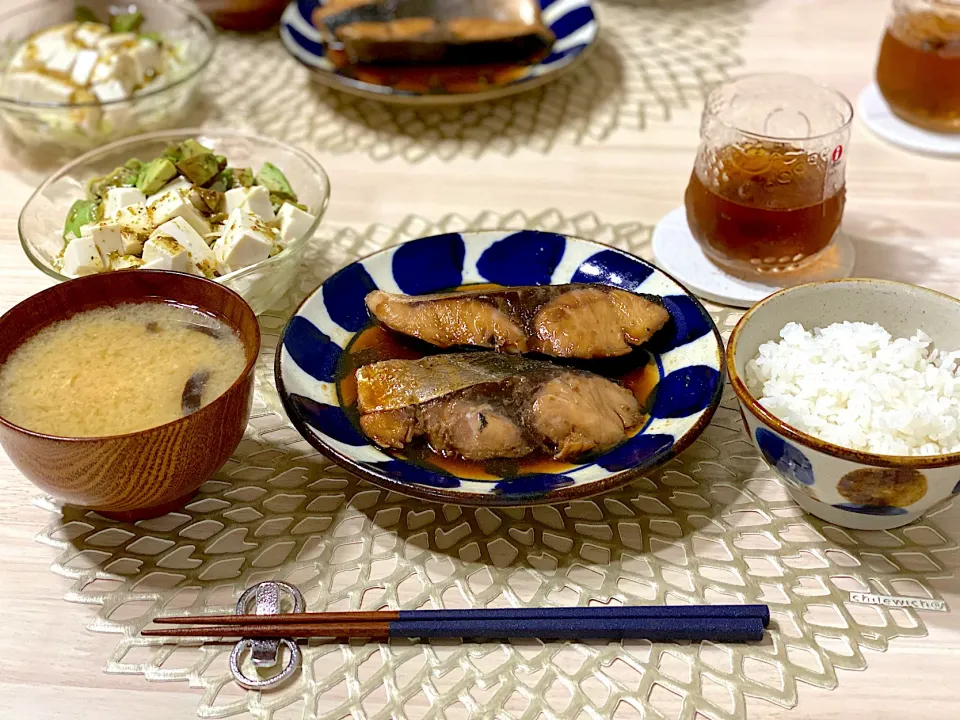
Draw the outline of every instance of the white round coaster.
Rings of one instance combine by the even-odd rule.
[[[864,124],[878,136],[891,143],[912,151],[931,155],[960,157],[960,134],[938,133],[913,126],[896,116],[892,111],[881,94],[877,85],[874,81],[859,94],[857,105],[857,111]]]
[[[745,308],[786,287],[812,282],[849,277],[854,267],[855,252],[852,242],[841,233],[832,246],[812,265],[787,275],[772,275],[769,283],[753,282],[729,275],[707,259],[688,227],[685,209],[680,207],[665,215],[653,230],[652,247],[656,264],[700,297],[717,303]]]

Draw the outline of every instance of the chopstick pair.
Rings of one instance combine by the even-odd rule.
[[[760,640],[771,615],[766,605],[709,605],[705,606],[634,606],[600,607],[336,612],[271,615],[233,615],[155,618],[154,623],[162,625],[180,624],[201,626],[141,631],[143,636],[153,637],[242,638],[365,638],[376,641],[398,638],[487,638],[590,639],[647,639],[653,641],[680,641],[751,642]]]

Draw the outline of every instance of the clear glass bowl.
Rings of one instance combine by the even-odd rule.
[[[23,250],[36,267],[58,282],[71,279],[53,268],[53,259],[61,252],[64,220],[69,209],[75,200],[86,197],[86,186],[90,178],[108,173],[132,157],[147,160],[160,154],[170,144],[193,138],[226,157],[231,165],[257,169],[267,160],[280,168],[288,178],[301,203],[307,206],[316,219],[307,232],[292,242],[280,253],[259,263],[240,269],[215,279],[242,296],[258,314],[270,308],[290,289],[309,241],[315,233],[329,202],[330,181],[322,166],[308,154],[274,139],[227,131],[212,131],[198,128],[156,132],[122,140],[87,153],[67,164],[45,180],[27,201],[19,217],[18,230]]]
[[[58,151],[82,152],[119,138],[176,125],[187,115],[192,96],[202,72],[209,63],[215,49],[216,35],[210,20],[191,3],[180,0],[137,0],[135,5],[144,15],[143,31],[157,32],[176,44],[181,54],[182,65],[169,82],[125,100],[102,103],[73,104],[28,102],[4,96],[0,82],[0,116],[13,136],[30,148],[49,147]],[[17,49],[30,35],[46,28],[74,20],[76,0],[48,0],[37,2],[0,16],[0,78]],[[116,3],[109,0],[83,0],[81,4],[92,9],[98,18],[106,19]]]

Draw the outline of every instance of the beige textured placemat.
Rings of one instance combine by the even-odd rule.
[[[739,43],[747,21],[749,0],[602,0],[598,4],[601,32],[598,47],[579,68],[545,87],[505,99],[457,108],[411,109],[360,99],[321,86],[311,80],[311,73],[288,54],[274,32],[259,36],[224,35],[203,86],[205,105],[198,110],[198,120],[210,126],[239,126],[324,152],[363,152],[375,160],[401,158],[414,163],[432,156],[448,160],[458,156],[477,157],[487,152],[508,155],[524,147],[544,154],[558,142],[593,143],[605,141],[619,127],[642,129],[652,122],[669,120],[673,112],[699,103],[708,88],[727,77],[740,62]]]
[[[569,218],[551,210],[537,215],[484,213],[473,219],[450,215],[436,222],[410,216],[398,228],[326,230],[306,262],[301,286],[286,308],[263,317],[264,345],[254,417],[235,456],[184,511],[134,525],[118,525],[76,509],[58,509],[48,498],[39,502],[61,514],[38,538],[63,550],[52,570],[75,580],[67,600],[101,606],[91,631],[118,633],[118,646],[106,663],[106,672],[143,674],[148,681],[184,680],[196,688],[201,718],[246,714],[259,719],[533,717],[612,717],[634,707],[643,718],[742,719],[747,695],[788,707],[796,704],[798,682],[836,688],[838,669],[864,669],[865,649],[884,650],[893,637],[926,635],[921,617],[914,611],[849,604],[850,590],[935,598],[929,579],[948,574],[938,556],[958,546],[931,518],[890,532],[848,532],[803,515],[762,462],[742,430],[735,399],[728,391],[712,424],[695,445],[648,478],[595,499],[532,509],[481,509],[425,504],[361,483],[317,454],[276,410],[271,357],[274,343],[293,305],[337,266],[387,244],[430,233],[471,228],[537,228],[585,236],[645,254],[651,228],[635,224],[609,225],[590,213]],[[763,642],[752,645],[538,642],[512,644],[447,642],[356,645],[314,644],[304,648],[303,672],[284,688],[265,694],[240,690],[226,672],[230,646],[161,645],[136,634],[157,613],[231,612],[242,589],[265,579],[284,579],[302,588],[310,610],[438,607],[749,601],[770,603],[775,621]],[[712,309],[725,336],[737,317],[730,310]]]

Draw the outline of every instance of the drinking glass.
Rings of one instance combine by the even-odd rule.
[[[876,73],[876,80],[881,93],[894,113],[908,123],[935,132],[960,133],[960,0],[894,0],[893,13],[882,41]]]
[[[699,150],[684,199],[689,228],[708,258],[727,272],[751,279],[763,274],[791,271],[813,262],[831,243],[841,222],[845,201],[845,166],[853,109],[847,97],[806,77],[787,74],[757,74],[725,82],[709,93],[701,121]]]

